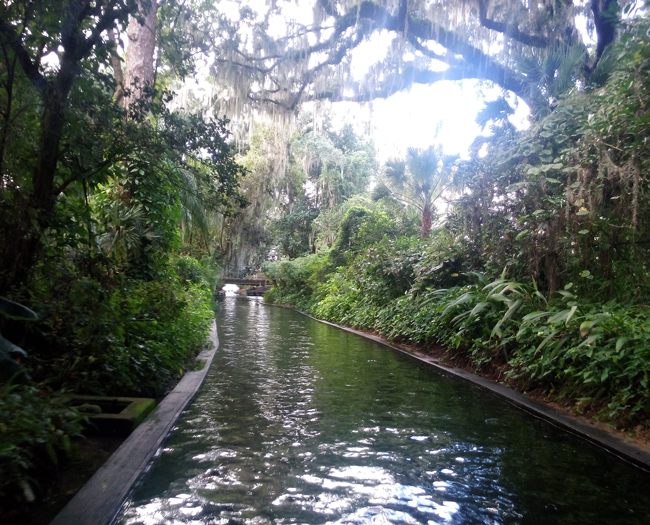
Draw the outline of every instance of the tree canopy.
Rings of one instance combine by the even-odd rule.
[[[37,252],[53,242],[47,235],[63,230],[61,220],[87,222],[85,230],[92,230],[88,196],[98,185],[108,179],[121,180],[127,196],[151,215],[153,194],[158,192],[159,204],[177,191],[185,174],[192,172],[203,181],[204,202],[214,207],[226,206],[237,193],[238,178],[243,169],[234,162],[234,153],[226,140],[229,134],[222,119],[209,118],[202,112],[191,114],[169,110],[171,95],[156,88],[151,78],[144,78],[135,92],[124,84],[128,109],[114,100],[118,80],[115,48],[117,41],[115,31],[121,27],[139,26],[155,7],[155,2],[127,0],[107,0],[95,2],[54,0],[50,2],[11,2],[0,5],[0,171],[2,175],[0,240],[4,247],[4,256],[0,262],[0,291],[23,284],[38,258]],[[138,70],[126,68],[129,76],[139,75]],[[144,196],[142,190],[150,183],[150,195]],[[83,237],[93,237],[93,231],[86,231]],[[154,61],[152,47],[149,60]]]
[[[529,4],[514,0],[471,0],[467,2],[449,2],[414,0],[391,0],[387,2],[315,0],[310,23],[288,13],[290,2],[271,2],[264,12],[256,12],[249,5],[241,4],[238,15],[225,23],[215,45],[214,77],[229,91],[236,106],[269,104],[279,111],[294,111],[303,101],[342,100],[362,102],[390,96],[415,84],[430,84],[444,80],[479,79],[486,80],[517,95],[531,106],[548,106],[555,101],[547,85],[560,73],[584,81],[597,70],[598,64],[615,38],[622,7],[616,0],[593,0],[580,4],[569,1],[545,1]],[[392,37],[384,58],[372,65],[362,81],[356,80],[351,73],[354,53],[365,45],[380,46],[382,34]],[[586,20],[587,36],[578,29],[579,20]],[[584,43],[586,36],[595,43],[588,48]],[[278,28],[286,17],[286,31]],[[567,69],[565,57],[573,57]]]

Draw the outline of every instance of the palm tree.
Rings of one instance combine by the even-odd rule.
[[[98,237],[99,244],[104,253],[114,257],[118,262],[127,263],[130,257],[141,249],[143,239],[151,240],[157,236],[151,229],[146,228],[144,220],[145,216],[142,205],[130,205],[118,198],[109,201],[98,210],[98,221],[103,232]]]
[[[426,149],[408,148],[406,159],[391,159],[386,162],[384,174],[387,187],[393,197],[406,204],[413,206],[421,212],[421,235],[424,239],[430,235],[434,207],[434,203],[448,186],[451,179],[449,165],[457,157],[444,157],[441,146],[430,146]],[[380,189],[377,193],[382,193]]]

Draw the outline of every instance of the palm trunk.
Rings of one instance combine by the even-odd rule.
[[[428,238],[430,235],[432,224],[432,212],[430,204],[426,204],[422,211],[422,215],[421,238]]]

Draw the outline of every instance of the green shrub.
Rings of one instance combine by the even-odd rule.
[[[114,272],[110,262],[92,261],[93,266],[82,273],[77,265],[53,265],[39,269],[38,286],[33,287],[31,304],[43,319],[32,326],[34,334],[28,334],[26,347],[30,356],[28,364],[31,374],[38,380],[48,379],[52,384],[75,392],[108,395],[159,396],[168,384],[181,375],[185,362],[197,352],[205,342],[214,315],[211,309],[211,293],[203,279],[199,285],[189,280],[181,281],[171,269],[160,281],[142,281]],[[197,264],[191,263],[186,266],[193,271]]]
[[[519,347],[511,362],[513,369],[509,375],[534,384],[554,385],[566,395],[598,410],[609,419],[625,418],[641,412],[650,413],[649,371],[650,355],[650,310],[645,306],[622,304],[612,301],[604,304],[582,301],[572,295],[566,295],[564,301],[559,301],[546,311],[534,312],[523,318],[517,337]]]
[[[266,263],[263,267],[264,274],[274,285],[273,293],[267,293],[264,301],[295,306],[303,310],[310,311],[313,304],[316,300],[316,294],[321,282],[331,270],[328,251],[324,251],[319,253],[297,258],[291,261],[284,260]]]
[[[330,261],[333,267],[346,266],[359,254],[363,252],[371,245],[378,242],[385,236],[393,237],[397,231],[395,223],[387,214],[377,211],[371,211],[363,207],[355,206],[349,209],[340,224],[336,240],[330,253]]]
[[[189,282],[191,283],[198,284],[207,283],[202,266],[195,258],[188,256],[178,256],[174,262],[175,268],[181,283]]]
[[[70,438],[79,434],[81,417],[74,409],[67,406],[63,397],[39,391],[35,386],[17,385],[0,385],[0,473],[0,502],[12,502],[16,499],[28,502],[34,500],[35,478],[38,472],[50,469],[53,464],[57,464],[62,453],[67,454],[70,450]]]
[[[297,306],[322,319],[343,325],[374,330],[390,339],[419,344],[441,344],[447,347],[451,357],[461,354],[471,360],[478,369],[485,365],[504,367],[509,378],[519,382],[523,389],[539,388],[561,395],[581,409],[587,407],[608,419],[622,423],[641,414],[650,414],[648,379],[650,368],[650,308],[628,304],[590,302],[580,299],[567,290],[562,290],[550,301],[535,286],[508,280],[503,273],[499,279],[490,280],[478,273],[467,274],[462,278],[473,282],[467,285],[435,290],[418,285],[408,290],[409,279],[416,282],[414,273],[421,270],[422,246],[383,239],[348,266],[318,279],[316,257],[273,264],[267,274],[279,285],[266,295],[266,301]]]

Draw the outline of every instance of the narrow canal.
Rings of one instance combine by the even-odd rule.
[[[467,383],[446,376],[372,342],[312,320],[290,310],[263,306],[259,300],[227,297],[218,316],[220,346],[204,386],[118,520],[118,524],[428,524],[650,524],[650,475],[589,444],[525,413]]]

